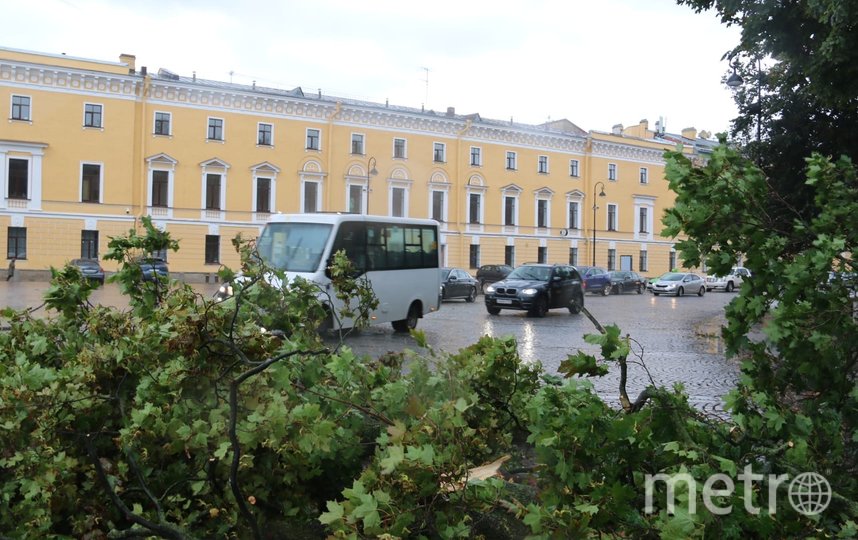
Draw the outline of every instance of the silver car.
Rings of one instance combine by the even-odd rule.
[[[660,277],[652,286],[652,293],[657,296],[661,294],[669,295],[682,296],[688,294],[696,294],[702,297],[706,291],[705,281],[699,275],[691,273],[669,273]]]

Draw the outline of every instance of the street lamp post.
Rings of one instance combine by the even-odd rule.
[[[592,265],[595,266],[596,264],[596,212],[598,207],[596,203],[595,192],[597,187],[601,185],[601,190],[598,196],[601,197],[605,197],[606,195],[604,189],[604,183],[600,181],[594,185],[593,220],[593,230],[592,253]]]
[[[376,158],[370,157],[367,163],[367,181],[366,188],[367,192],[366,205],[366,214],[369,215],[369,209],[370,195],[371,191],[370,186],[371,177],[378,174],[376,167]]]
[[[762,109],[761,94],[762,78],[761,61],[757,57],[757,67],[756,86],[757,102],[755,106],[756,126],[756,139],[758,146],[761,140],[761,115]],[[733,72],[728,78],[725,83],[729,88],[738,88],[744,84],[744,80],[736,71],[738,64],[734,62],[732,65]]]

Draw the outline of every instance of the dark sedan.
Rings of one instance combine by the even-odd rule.
[[[143,281],[155,281],[156,279],[165,279],[169,278],[169,272],[167,263],[163,259],[157,258],[143,258],[139,263],[142,273],[142,277]]]
[[[73,259],[70,263],[70,265],[77,267],[81,272],[83,276],[89,280],[98,282],[98,283],[103,284],[105,280],[105,272],[96,259],[90,259],[82,258],[80,259]]]
[[[641,295],[646,287],[646,280],[641,276],[635,272],[631,271],[613,271],[609,273],[613,293],[635,292]]]
[[[442,300],[458,298],[462,298],[469,302],[474,302],[477,295],[479,285],[478,281],[467,272],[461,269],[455,268],[441,268],[441,296]]]

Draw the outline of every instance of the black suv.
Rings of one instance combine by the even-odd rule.
[[[496,315],[503,309],[527,310],[530,316],[544,317],[550,308],[567,308],[571,314],[579,313],[584,304],[584,294],[581,276],[572,265],[527,264],[516,268],[503,280],[485,287],[485,305],[489,314]]]
[[[479,290],[484,293],[487,285],[504,279],[513,269],[512,266],[496,264],[484,265],[479,268],[476,273],[476,278],[479,283]]]

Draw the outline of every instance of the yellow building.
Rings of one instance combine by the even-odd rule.
[[[169,254],[170,271],[191,280],[213,275],[221,263],[235,267],[238,261],[229,241],[238,233],[255,237],[271,213],[337,211],[433,218],[441,222],[443,264],[472,269],[487,263],[566,262],[628,268],[655,276],[677,265],[672,240],[660,238],[660,216],[674,201],[664,178],[663,152],[682,141],[688,154],[707,150],[709,142],[691,129],[676,137],[651,129],[645,120],[627,129],[617,126],[610,132],[585,132],[566,119],[537,126],[481,118],[478,114],[460,115],[453,109],[437,112],[332,97],[319,94],[210,81],[136,66],[134,55],[121,55],[118,63],[0,48],[0,103],[8,107],[8,121],[0,124],[0,221],[8,259],[15,258],[17,271],[24,273],[59,266],[73,258],[103,256],[110,238],[135,227],[146,214],[181,243],[180,252]]]

